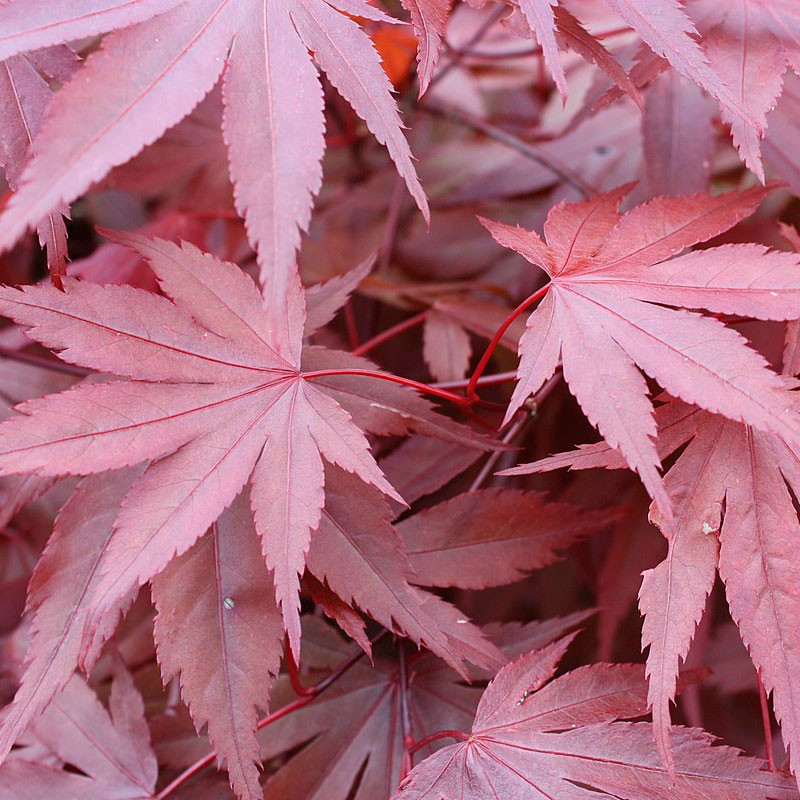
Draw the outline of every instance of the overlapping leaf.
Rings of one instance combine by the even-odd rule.
[[[120,667],[112,684],[108,712],[94,693],[80,677],[73,677],[35,724],[35,738],[51,752],[55,760],[25,759],[24,753],[0,766],[0,799],[7,800],[34,797],[73,798],[77,800],[146,800],[152,797],[158,773],[156,759],[150,747],[149,732],[144,716],[144,705],[129,673]],[[74,769],[61,769],[67,765]]]
[[[190,4],[169,0],[95,0],[88,9],[80,2],[60,3],[54,19],[49,6],[16,0],[0,5],[0,58],[106,31],[112,31],[76,77],[57,95],[36,145],[37,156],[20,178],[20,188],[0,222],[0,247],[9,247],[24,230],[84,192],[114,166],[124,163],[191,111],[223,75],[224,125],[238,210],[244,215],[252,244],[258,249],[269,304],[277,311],[293,278],[294,251],[309,220],[313,197],[320,190],[324,123],[322,90],[312,57],[390,153],[424,214],[428,207],[416,174],[387,79],[372,44],[348,14],[386,21],[384,14],[361,0],[344,0],[330,5],[324,0],[194,0]]]
[[[363,377],[329,375],[329,395],[300,372],[299,333],[302,329],[302,310],[287,301],[287,317],[292,328],[290,361],[282,357],[271,346],[274,330],[254,283],[238,269],[191,248],[135,238],[126,240],[147,256],[165,293],[175,301],[126,287],[101,287],[70,280],[66,294],[42,287],[2,290],[3,311],[33,328],[30,335],[61,352],[63,359],[134,379],[86,386],[21,406],[23,415],[7,422],[0,432],[2,470],[7,474],[32,471],[42,475],[95,473],[155,459],[123,499],[103,576],[93,594],[91,628],[128,593],[163,570],[172,558],[189,550],[252,476],[251,504],[266,561],[275,578],[276,594],[295,651],[299,646],[298,588],[312,531],[318,526],[324,501],[324,471],[322,457],[400,500],[371,458],[365,436],[335,398],[347,397],[355,416],[404,431],[416,425],[439,432],[431,408],[398,386],[382,407],[368,391],[359,392],[352,383],[366,383]],[[445,421],[440,430],[465,433],[464,429]]]
[[[656,430],[645,380],[637,366],[675,396],[795,442],[800,442],[800,418],[792,408],[784,381],[769,370],[763,357],[747,347],[744,339],[716,319],[668,307],[678,306],[771,319],[790,319],[796,316],[800,294],[800,264],[793,254],[770,252],[760,245],[730,245],[694,252],[675,259],[670,257],[729,228],[753,211],[765,194],[761,188],[715,197],[658,198],[621,216],[616,209],[625,192],[624,188],[591,200],[552,208],[545,224],[546,245],[535,233],[488,221],[484,223],[498,242],[513,249],[545,271],[550,279],[544,299],[528,319],[527,330],[520,342],[519,380],[506,415],[506,420],[553,374],[561,357],[565,379],[587,416],[612,446],[619,449],[668,518],[671,504],[657,469],[659,460],[653,440]],[[524,474],[524,467],[505,474]]]
[[[742,0],[732,3],[717,4],[711,0],[694,0],[690,7],[692,16],[703,38],[703,48],[739,101],[762,130],[767,127],[767,113],[773,109],[783,89],[783,76],[789,67],[800,72],[800,7],[789,0],[766,2],[759,0]],[[740,118],[723,109],[723,115],[730,124],[733,140],[746,164],[764,181],[758,129],[748,125]]]
[[[598,664],[578,669],[548,683],[567,645],[564,640],[523,656],[502,670],[483,693],[471,730],[460,743],[441,749],[414,769],[395,795],[395,800],[468,800],[521,797],[579,800],[606,797],[622,800],[692,800],[699,798],[738,800],[796,797],[796,787],[787,776],[762,770],[760,763],[726,747],[713,747],[709,735],[693,729],[681,729],[676,735],[679,745],[674,780],[660,764],[651,737],[650,725],[625,723],[616,721],[642,715],[645,689],[641,668],[634,665]]]
[[[226,769],[238,798],[260,798],[262,794],[257,774],[261,754],[255,734],[258,710],[267,711],[271,686],[278,671],[283,649],[283,629],[279,611],[275,603],[273,582],[260,555],[247,499],[241,495],[195,546],[173,562],[152,581],[152,593],[157,612],[154,634],[164,683],[179,677],[183,697],[199,730],[206,725],[208,737]]]
[[[676,514],[670,525],[652,511],[668,539],[669,551],[661,565],[645,573],[640,593],[640,608],[645,617],[642,641],[648,647],[649,701],[653,709],[657,742],[665,763],[672,764],[669,736],[669,702],[674,696],[679,660],[685,657],[713,584],[717,567],[724,582],[731,613],[768,690],[772,692],[775,711],[792,757],[792,769],[798,771],[797,751],[800,734],[800,686],[798,679],[800,643],[796,623],[800,608],[797,586],[800,579],[800,523],[794,503],[800,492],[800,452],[777,437],[674,400],[657,410],[659,455],[664,457],[686,446],[664,481]],[[623,467],[622,459],[605,442],[544,460],[533,466],[537,471],[558,468]]]
[[[557,551],[606,526],[615,518],[615,511],[582,512],[566,503],[547,502],[541,493],[512,490],[486,489],[462,494],[400,521],[397,525],[418,583],[425,586],[451,587],[478,589],[507,584],[520,579],[529,571],[543,567],[557,559]]]
[[[374,669],[361,663],[312,705],[276,723],[265,740],[266,757],[303,747],[267,782],[265,794],[268,800],[282,800],[289,795],[298,800],[319,800],[351,796],[355,800],[374,800],[388,798],[396,787],[402,766],[404,735],[399,709],[402,695],[407,696],[412,736],[418,740],[441,729],[460,729],[468,727],[481,693],[479,688],[465,685],[437,659],[427,654],[408,654],[407,659],[407,689],[403,691],[397,655],[384,646],[376,653]],[[586,613],[524,625],[490,626],[487,631],[493,641],[511,658],[533,647],[544,646],[580,623],[586,617]],[[347,657],[353,649],[315,620],[308,618],[306,632],[310,667],[322,669]],[[486,678],[485,674],[479,671],[474,677]]]
[[[67,46],[59,46],[27,56],[16,56],[0,62],[0,165],[4,169],[7,182],[12,189],[16,189],[27,160],[34,155],[33,141],[43,124],[45,111],[52,97],[52,90],[48,80],[67,81],[76,68],[78,59]],[[55,285],[60,286],[66,268],[67,252],[67,232],[61,213],[53,212],[38,227],[39,241],[47,252],[48,265]]]

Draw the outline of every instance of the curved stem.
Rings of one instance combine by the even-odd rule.
[[[313,686],[307,687],[302,685],[298,672],[298,667],[290,648],[287,645],[286,652],[286,660],[287,672],[293,689],[298,696],[303,697],[314,696],[318,693]]]
[[[409,749],[410,756],[435,741],[446,738],[453,738],[459,740],[466,741],[470,738],[468,734],[455,730],[443,730],[432,734],[413,744]]]
[[[545,296],[552,284],[548,283],[532,294],[515,308],[495,333],[473,373],[466,387],[466,396],[472,402],[477,401],[478,397],[476,391],[477,384],[487,365],[494,351],[499,344],[503,336],[511,325],[526,309]]]
[[[477,491],[491,474],[498,460],[507,451],[497,450],[491,453],[467,491],[468,494]],[[524,414],[520,413],[517,420],[511,425],[501,440],[503,444],[508,444],[513,441],[530,419],[531,415],[526,411]]]
[[[351,351],[353,355],[358,356],[363,355],[393,338],[411,329],[424,322],[428,315],[428,311],[426,310],[399,323],[387,329],[356,347]]]
[[[484,120],[478,116],[454,106],[437,103],[427,102],[419,105],[420,109],[430,114],[447,120],[455,124],[472,129],[501,143],[527,158],[543,166],[563,181],[571,186],[586,199],[597,193],[593,186],[589,185],[585,180],[549,152],[529,143],[509,132]]]
[[[488,14],[486,18],[470,38],[461,48],[467,51],[479,42],[498,21],[505,11],[504,6],[497,6]],[[455,67],[461,62],[465,55],[457,50],[450,48],[448,55],[450,56],[449,60],[432,78],[429,85],[429,88],[433,86],[440,81]]]
[[[462,407],[469,407],[476,401],[463,396],[452,393],[445,390],[440,390],[426,384],[396,375],[371,370],[351,369],[329,369],[302,373],[302,378],[311,379],[341,375],[361,376],[384,380],[406,386],[417,390],[449,401]]]

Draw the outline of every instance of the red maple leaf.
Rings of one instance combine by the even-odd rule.
[[[587,416],[612,446],[620,450],[666,516],[670,516],[670,502],[657,469],[660,462],[652,439],[656,431],[647,385],[637,366],[675,396],[796,442],[800,441],[800,422],[792,409],[783,379],[768,370],[765,360],[747,346],[743,338],[717,319],[668,307],[678,306],[771,319],[793,319],[800,300],[800,266],[795,256],[754,245],[729,245],[670,257],[733,226],[754,210],[766,192],[758,187],[739,194],[655,199],[620,216],[617,209],[626,187],[592,200],[552,207],[545,224],[546,244],[533,232],[493,222],[483,222],[498,242],[515,250],[546,272],[551,281],[521,305],[520,311],[540,297],[545,297],[530,317],[520,347],[519,381],[506,414],[506,420],[553,374],[561,357],[565,379]]]
[[[665,800],[674,796],[746,800],[795,797],[795,783],[785,775],[763,771],[758,760],[743,757],[733,748],[711,746],[712,739],[702,731],[687,728],[676,731],[676,767],[673,780],[659,761],[653,742],[651,726],[645,723],[617,722],[643,714],[645,686],[641,666],[597,664],[580,668],[548,683],[568,644],[567,639],[527,654],[502,669],[483,694],[470,733],[461,734],[462,742],[439,750],[414,769],[395,795],[395,800],[478,800],[519,797],[589,800],[599,795],[629,800]]]

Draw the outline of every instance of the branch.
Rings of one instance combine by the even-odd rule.
[[[419,106],[420,110],[454,123],[477,131],[505,145],[549,170],[563,181],[574,188],[586,199],[596,194],[596,190],[578,175],[552,155],[528,143],[514,135],[466,111],[447,105],[427,102]]]

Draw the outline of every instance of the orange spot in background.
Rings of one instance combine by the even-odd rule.
[[[408,85],[412,77],[417,47],[417,42],[410,30],[404,27],[384,24],[372,34],[372,40],[381,58],[384,69],[393,85],[397,89],[402,89]]]

